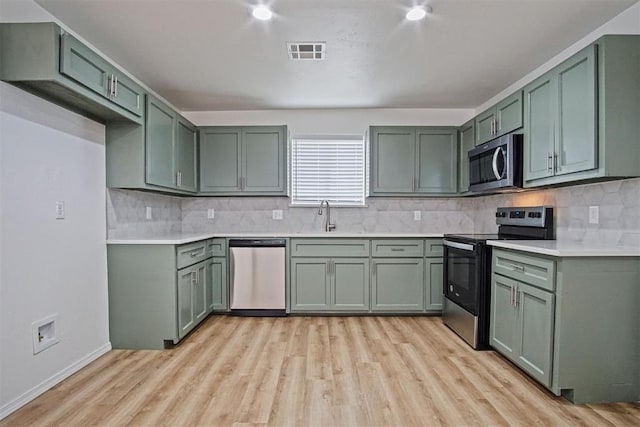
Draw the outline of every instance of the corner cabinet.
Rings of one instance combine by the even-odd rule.
[[[287,126],[266,126],[262,127],[210,127],[200,128],[200,192],[206,195],[261,195],[286,196],[287,144]]]
[[[640,400],[640,367],[637,362],[640,349],[640,257],[552,257],[520,251],[494,248],[492,262],[490,341],[491,346],[514,363],[530,376],[556,394],[576,403],[635,401]]]
[[[108,244],[107,249],[110,341],[115,349],[161,349],[179,342],[211,313],[217,311],[225,312],[228,308],[226,246],[225,239],[216,238],[182,245],[158,244]]]
[[[523,109],[522,100],[523,98],[522,91],[518,91],[482,113],[475,118],[475,145],[479,145],[523,127]]]
[[[197,192],[197,154],[197,131],[195,126],[167,105],[148,94],[145,101],[145,125],[118,123],[110,123],[106,128],[106,156],[107,186],[113,188],[138,189],[177,194],[190,195]]]
[[[640,131],[640,103],[638,97],[640,90],[640,36],[626,35],[614,35],[603,37],[565,61],[524,88],[524,187],[531,187],[592,179],[640,176],[640,155],[637,148]]]
[[[371,127],[369,131],[371,160],[370,169],[370,196],[405,196],[451,194],[457,194],[458,149],[456,128],[447,127]]]
[[[142,123],[144,118],[144,89],[109,62],[54,23],[0,23],[0,79],[12,83],[79,113],[106,123],[117,122]]]

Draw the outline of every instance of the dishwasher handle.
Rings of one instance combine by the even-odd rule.
[[[286,247],[286,239],[229,239],[229,247]]]

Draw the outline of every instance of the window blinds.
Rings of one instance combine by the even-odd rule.
[[[291,181],[292,205],[317,204],[324,199],[335,205],[353,205],[360,206],[364,205],[365,193],[365,155],[363,139],[337,138],[330,139],[298,138],[292,140]]]

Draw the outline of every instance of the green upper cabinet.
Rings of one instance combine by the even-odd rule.
[[[168,106],[157,99],[148,95],[147,99],[146,136],[146,183],[162,187],[191,192],[196,192],[196,155],[197,151],[195,127]]]
[[[475,119],[475,145],[479,145],[523,127],[523,107],[522,103],[523,99],[522,91],[518,91],[477,116]]]
[[[640,156],[638,146],[640,107],[638,96],[640,92],[640,36],[613,35],[603,37],[565,61],[524,88],[525,133],[524,144],[524,187],[530,187],[601,178],[639,176],[640,172]]]
[[[117,122],[127,122],[142,123],[144,114],[144,89],[109,62],[54,23],[0,23],[0,79],[17,84],[24,88],[82,114],[106,123]]]
[[[170,188],[177,186],[177,178],[174,174],[174,166],[175,136],[177,120],[177,114],[167,106],[155,98],[148,96],[147,101],[146,134],[146,181],[147,183]]]
[[[143,126],[126,123],[110,123],[106,128],[106,167],[108,187],[150,190],[178,194],[194,194],[197,190],[197,132],[196,127],[170,107],[154,97],[147,95],[145,105],[145,122]]]
[[[208,127],[200,129],[200,192],[209,194],[240,195],[274,195],[281,196],[286,195],[286,137],[287,133],[286,126],[267,126],[263,127]]]
[[[453,128],[420,128],[416,130],[417,152],[417,185],[416,192],[423,193],[457,193],[457,162],[458,158],[457,147],[457,130]]]
[[[176,133],[175,161],[175,169],[177,173],[178,188],[182,190],[196,192],[197,188],[197,129],[182,117],[178,117]]]
[[[460,193],[464,193],[468,192],[469,182],[469,162],[468,153],[475,145],[475,120],[470,120],[470,121],[461,126],[458,131],[459,143],[459,153],[458,157],[459,161],[458,174],[458,190]]]
[[[369,132],[371,156],[370,191],[372,196],[436,194],[446,194],[457,193],[457,162],[458,157],[456,128],[446,127],[372,127]]]

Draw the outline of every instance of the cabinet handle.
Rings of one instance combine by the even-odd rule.
[[[495,133],[495,119],[492,119],[491,122],[491,135],[494,135]]]
[[[178,171],[178,178],[179,180],[178,185],[181,186],[182,186],[182,172],[180,171]]]
[[[117,76],[114,76],[114,97],[117,97],[118,89],[118,80]]]
[[[547,159],[547,169],[549,172],[553,172],[553,157],[551,152],[548,152]]]
[[[520,271],[524,272],[524,266],[514,264],[510,264],[511,268],[515,271]]]
[[[557,173],[558,171],[558,158],[559,156],[557,152],[555,152],[554,155],[554,172]]]
[[[194,284],[195,284],[197,280],[196,277],[196,273],[197,272],[193,271],[191,273],[191,283]]]
[[[516,307],[517,308],[519,304],[519,293],[516,288],[514,295],[514,307]]]
[[[391,251],[398,252],[402,252],[406,249],[402,248],[391,248]]]

